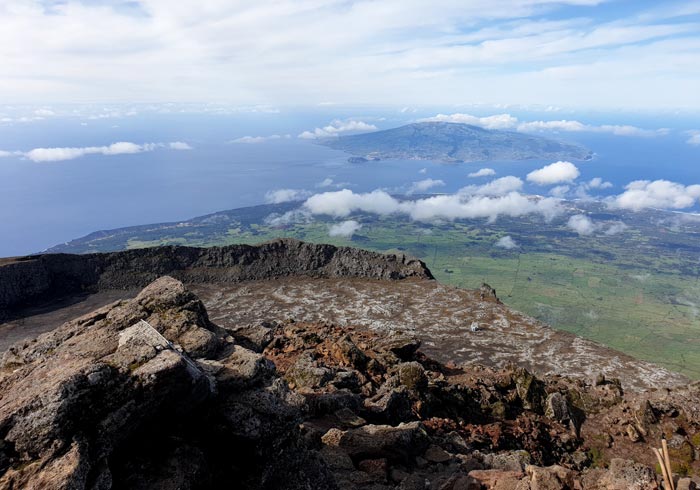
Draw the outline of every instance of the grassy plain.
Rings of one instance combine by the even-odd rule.
[[[422,258],[439,281],[471,289],[485,282],[493,286],[504,303],[556,327],[615,348],[639,358],[655,362],[700,380],[700,228],[697,222],[684,220],[669,214],[607,214],[598,208],[575,209],[571,212],[585,212],[600,222],[626,222],[627,228],[619,234],[607,235],[603,232],[581,237],[565,227],[566,217],[547,224],[536,218],[500,219],[496,222],[466,221],[424,224],[397,217],[354,216],[363,226],[353,237],[329,237],[329,226],[338,220],[316,218],[312,221],[301,219],[283,226],[264,223],[272,208],[260,207],[230,215],[220,215],[194,220],[187,224],[138,227],[125,232],[92,236],[58,250],[79,252],[165,245],[207,246],[240,243],[257,243],[282,236],[292,237],[308,241],[347,245],[385,252],[399,251]],[[494,242],[506,235],[511,236],[519,246],[510,250],[494,247]]]

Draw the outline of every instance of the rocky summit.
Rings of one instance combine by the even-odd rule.
[[[44,334],[24,337],[6,350],[0,361],[0,489],[197,489],[220,488],[273,489],[600,489],[663,489],[652,448],[666,438],[677,489],[695,488],[700,462],[700,383],[659,375],[654,381],[675,381],[649,390],[640,382],[631,387],[614,375],[614,351],[598,350],[600,363],[608,352],[613,359],[599,374],[548,372],[542,355],[534,365],[518,362],[521,353],[489,363],[486,358],[465,359],[454,355],[459,346],[438,349],[439,342],[486,345],[473,337],[508,319],[512,333],[503,325],[488,338],[515,336],[523,341],[546,338],[547,328],[531,322],[526,330],[518,325],[528,320],[502,305],[492,288],[466,292],[439,286],[424,266],[413,259],[284,241],[248,248],[206,250],[169,248],[99,256],[48,256],[9,261],[0,267],[5,301],[15,298],[0,330],[47,323]],[[455,322],[447,298],[460,303],[463,315],[482,313],[475,332],[470,323],[427,344],[421,321]],[[402,287],[413,297],[430,291],[435,310],[415,324],[390,309]],[[39,279],[29,293],[8,277],[22,277],[16,264],[30,264]],[[68,278],[73,271],[72,302],[50,286]],[[46,302],[41,312],[25,308],[29,297]],[[378,315],[379,304],[363,298],[383,296],[389,309]],[[149,274],[160,275],[140,290]],[[411,301],[404,300],[406,311],[414,311]],[[76,318],[54,325],[71,313]],[[282,265],[284,255],[297,262]]]

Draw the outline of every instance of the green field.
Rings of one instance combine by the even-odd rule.
[[[187,226],[138,227],[117,233],[90,237],[70,244],[59,251],[109,250],[170,244],[204,246],[240,243],[257,243],[282,236],[311,241],[353,246],[380,251],[401,251],[421,258],[441,282],[474,289],[484,281],[493,286],[504,303],[556,327],[615,348],[639,358],[652,361],[700,380],[700,282],[700,228],[696,222],[680,223],[668,215],[634,214],[609,216],[596,209],[586,210],[599,219],[614,221],[624,220],[628,227],[623,233],[613,236],[603,234],[581,237],[567,229],[562,220],[544,224],[535,218],[501,219],[491,224],[480,221],[467,221],[423,224],[396,217],[354,216],[363,226],[352,238],[329,237],[329,226],[338,220],[318,218],[281,226],[266,226],[264,218],[270,214],[269,206],[235,211],[226,219],[218,217],[194,220]],[[508,250],[493,247],[497,239],[508,234],[521,246],[516,249]]]

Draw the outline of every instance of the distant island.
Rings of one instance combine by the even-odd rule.
[[[561,160],[590,160],[593,152],[579,145],[531,135],[508,131],[490,130],[472,125],[442,122],[421,122],[386,130],[319,140],[320,144],[354,155],[348,159],[352,163],[361,163],[383,159],[435,160],[454,163],[505,160],[554,159]]]

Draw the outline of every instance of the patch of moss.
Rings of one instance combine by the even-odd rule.
[[[697,447],[700,446],[700,432],[698,432],[690,437],[690,440],[693,445]]]
[[[587,451],[587,455],[591,463],[591,468],[605,468],[608,466],[608,462],[601,448],[593,447]]]

